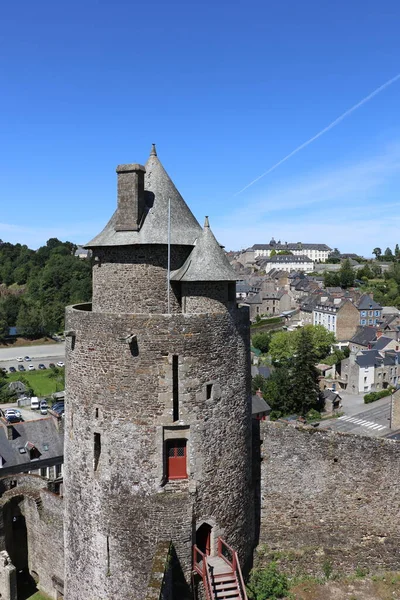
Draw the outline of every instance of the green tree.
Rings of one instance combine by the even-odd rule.
[[[276,600],[287,597],[289,590],[289,582],[287,576],[279,571],[276,562],[271,562],[265,569],[252,569],[247,588],[248,596],[250,600]]]
[[[324,284],[325,288],[328,287],[335,287],[340,286],[340,278],[338,273],[334,272],[325,271],[323,275],[324,279]]]
[[[292,357],[295,350],[295,332],[287,332],[283,331],[275,334],[272,338],[270,344],[269,351],[273,362],[282,362],[286,361]]]
[[[368,279],[372,279],[374,278],[374,274],[369,265],[365,264],[363,267],[357,270],[357,278],[360,279],[366,278],[368,281]]]
[[[296,404],[294,399],[295,393],[292,382],[290,366],[286,364],[278,367],[274,370],[266,381],[263,393],[265,399],[273,411],[284,415],[288,415],[296,412]]]
[[[394,253],[397,260],[398,259],[400,258],[400,251],[399,244],[396,244]]]
[[[355,279],[354,272],[351,266],[350,259],[345,259],[342,264],[339,273],[340,285],[344,288],[353,287]]]
[[[374,263],[371,266],[371,270],[375,279],[381,276],[382,274],[382,269],[378,264]]]
[[[276,255],[277,253],[275,249],[272,249],[270,253],[270,257],[272,257]]]
[[[384,253],[384,259],[387,261],[393,261],[394,259],[393,253],[391,249],[388,247],[387,247]]]
[[[259,332],[261,333],[257,333],[252,336],[252,345],[263,353],[267,353],[269,349],[271,338],[271,334],[267,332]]]
[[[312,341],[313,351],[315,355],[317,360],[320,360],[330,352],[332,346],[336,341],[334,333],[330,332],[321,325],[307,325],[303,328],[310,333]],[[297,337],[301,336],[301,329],[296,332]]]
[[[8,334],[9,328],[5,312],[3,307],[0,304],[0,339],[4,339]]]
[[[378,261],[380,257],[382,253],[382,252],[381,248],[377,247],[371,252],[374,254],[375,254],[377,260],[378,258]]]
[[[297,412],[305,416],[311,409],[319,410],[321,407],[321,396],[318,383],[319,379],[319,374],[316,368],[316,356],[313,345],[312,333],[307,327],[300,330],[297,342],[296,352],[293,358],[292,371],[292,379]]]
[[[252,395],[255,395],[258,390],[260,389],[264,397],[267,389],[267,379],[261,375],[259,374],[258,374],[253,377],[252,378]]]

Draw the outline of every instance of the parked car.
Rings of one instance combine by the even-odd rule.
[[[42,370],[46,369],[46,366],[42,363],[41,362],[38,366],[38,369]]]
[[[23,366],[25,365],[20,365],[22,364],[18,365],[18,371],[26,371],[25,367]]]
[[[16,372],[16,368],[13,366],[12,365],[9,369],[9,370],[11,373],[15,373]]]
[[[49,363],[49,368],[55,368],[55,364],[53,363]]]
[[[31,408],[32,410],[36,410],[40,407],[38,398],[35,396],[33,397],[31,397]]]
[[[5,368],[1,368],[1,370],[3,373],[7,373],[7,369]]]
[[[57,367],[60,367],[61,368],[65,366],[64,363],[65,362],[60,361],[58,362],[57,363]]]
[[[32,364],[30,364],[28,368],[28,370],[31,370],[29,371],[35,370],[35,366]]]
[[[8,422],[12,423],[16,423],[21,421],[22,420],[22,416],[19,410],[13,409],[7,409],[4,413],[5,418]]]
[[[46,400],[42,400],[40,403],[40,412],[42,415],[46,415],[48,411],[48,406]]]
[[[17,357],[17,362],[23,362],[23,357]]]
[[[29,356],[25,356],[24,359],[25,361],[30,362],[32,360]]]

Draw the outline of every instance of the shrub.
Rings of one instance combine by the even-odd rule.
[[[251,573],[247,589],[249,598],[252,600],[275,600],[281,598],[285,598],[289,592],[289,584],[287,576],[279,571],[275,562],[271,562],[265,569],[254,569]]]
[[[388,389],[382,390],[378,392],[371,392],[365,395],[364,398],[364,403],[368,404],[373,402],[383,397],[385,397],[391,394],[393,389],[389,388]]]
[[[270,413],[270,419],[271,421],[275,421],[282,417],[283,413],[281,411],[277,410],[272,410]]]
[[[306,418],[307,422],[309,422],[316,421],[321,419],[321,413],[314,409],[312,409],[307,413]]]
[[[322,568],[325,578],[328,579],[331,577],[333,569],[332,564],[328,559],[325,559],[323,563]]]

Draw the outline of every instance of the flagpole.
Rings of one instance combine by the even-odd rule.
[[[170,257],[170,247],[171,225],[171,202],[169,197],[168,202],[168,235],[167,233],[168,240],[167,245],[168,243],[168,249],[167,270],[167,311],[169,315],[170,313]]]

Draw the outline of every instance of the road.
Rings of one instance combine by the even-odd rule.
[[[337,431],[373,437],[382,437],[390,434],[390,419],[391,397],[389,396],[370,404],[364,404],[362,405],[355,401],[356,406],[346,409],[347,402],[343,400],[343,407],[344,413],[341,417],[320,422],[320,428],[328,428]]]
[[[10,366],[17,368],[18,363],[16,359],[18,357],[30,356],[32,359],[31,363],[25,362],[23,363],[26,368],[28,364],[33,364],[37,369],[38,363],[44,363],[47,367],[49,362],[65,361],[65,342],[60,342],[55,344],[49,344],[34,346],[23,346],[4,348],[0,348],[0,367],[6,368],[8,372]]]

